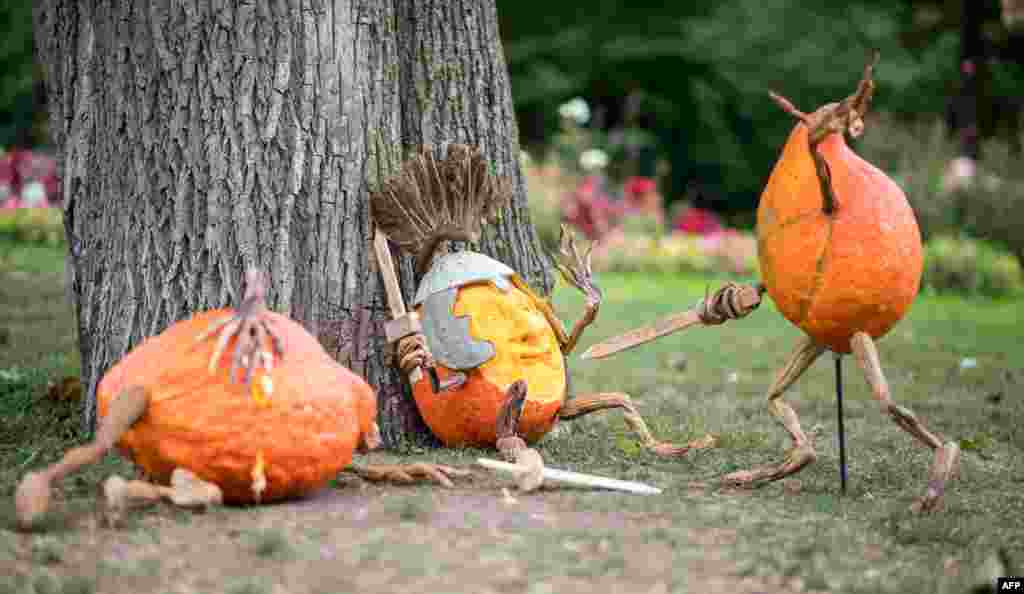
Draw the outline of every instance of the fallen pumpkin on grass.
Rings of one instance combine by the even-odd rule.
[[[129,481],[112,476],[105,486],[108,505],[115,507],[165,498],[181,505],[265,503],[304,496],[318,489],[351,464],[355,450],[376,448],[380,443],[375,392],[363,379],[332,359],[312,335],[295,321],[266,309],[262,273],[249,271],[246,296],[240,310],[222,309],[206,311],[178,322],[136,346],[105,374],[96,390],[99,419],[95,442],[68,451],[61,461],[41,471],[26,473],[15,494],[19,525],[29,527],[48,510],[52,484],[85,465],[95,463],[114,446],[138,466],[146,480]],[[370,478],[426,476],[450,484],[448,476],[464,476],[466,471],[428,465],[416,465],[405,471],[398,467],[353,469]],[[246,382],[236,382],[237,370],[244,371]],[[233,351],[231,367],[224,365],[229,350]]]

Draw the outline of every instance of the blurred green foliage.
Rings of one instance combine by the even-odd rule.
[[[30,0],[8,0],[0,4],[0,147],[12,145],[18,138],[31,133],[34,121],[40,114],[33,113],[35,108],[34,87],[39,73],[34,62],[32,47],[32,29],[31,14],[32,4]]]
[[[63,215],[60,208],[18,208],[16,209],[0,209],[0,239],[8,239],[28,244],[35,244],[49,246],[62,246],[65,240],[64,234]]]
[[[658,149],[672,164],[662,189],[671,199],[681,196],[695,180],[704,188],[705,205],[725,212],[752,209],[793,123],[767,96],[769,88],[778,91],[806,112],[849,95],[856,86],[870,47],[881,50],[874,109],[908,117],[941,115],[957,83],[959,2],[912,2],[905,0],[850,0],[840,3],[800,0],[674,2],[611,0],[554,3],[537,0],[498,3],[502,32],[524,144],[542,145],[558,128],[558,105],[574,96],[584,96],[593,106],[598,126],[644,126],[655,133]],[[1024,86],[1020,64],[991,65],[994,91],[1016,93]],[[633,95],[639,103],[635,121],[620,121],[621,98]],[[986,17],[998,23],[999,1],[984,0]],[[614,107],[602,122],[601,106]],[[875,129],[866,133],[884,136],[885,130]]]
[[[1019,261],[1009,253],[988,242],[973,239],[948,236],[936,236],[925,244],[925,265],[922,280],[926,288],[939,292],[948,292],[969,295],[983,295],[993,297],[1016,296],[1024,292],[1024,276]]]
[[[858,152],[866,159],[888,173],[903,189],[913,208],[924,239],[965,236],[963,245],[943,243],[938,245],[955,245],[965,250],[967,261],[948,264],[954,270],[977,258],[980,268],[991,268],[986,246],[975,249],[966,238],[978,239],[1014,256],[1024,266],[1024,173],[1019,166],[1020,156],[1013,153],[1009,143],[999,139],[985,140],[974,180],[960,187],[951,177],[949,163],[956,155],[956,143],[947,137],[943,123],[937,119],[910,124],[902,123],[889,116],[872,118],[867,126],[885,130],[885,134],[865,134],[857,146]],[[1024,134],[1019,142],[1024,144]],[[983,269],[978,274],[987,274]]]
[[[497,0],[504,52],[513,81],[512,89],[523,142],[527,147],[551,143],[560,131],[559,106],[573,97],[584,96],[592,107],[591,126],[610,156],[613,168],[628,160],[616,151],[628,151],[637,168],[620,174],[658,176],[669,202],[688,195],[725,214],[745,213],[747,226],[754,222],[750,215],[793,121],[767,98],[769,88],[781,92],[806,112],[852,92],[870,47],[881,50],[874,110],[930,122],[942,115],[958,84],[960,0],[850,0],[834,3],[806,0],[657,2],[653,0],[601,0],[557,2]],[[33,87],[40,74],[32,57],[31,0],[0,2],[0,146],[9,145],[18,136],[44,142],[32,124],[43,120]],[[1018,58],[984,62],[986,97],[1018,95],[1024,86],[1024,62]],[[1005,44],[1008,34],[1001,26],[999,0],[969,0],[983,7],[987,44]],[[866,134],[884,140],[890,131],[877,126]],[[658,167],[659,160],[670,164],[667,172]],[[988,117],[983,105],[978,117]]]

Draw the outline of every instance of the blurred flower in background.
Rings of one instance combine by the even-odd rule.
[[[8,151],[0,152],[0,208],[47,208],[59,203],[59,180],[57,176],[55,160],[48,155],[34,151],[18,148],[14,148]]]
[[[581,168],[585,171],[591,172],[604,169],[608,166],[609,160],[608,155],[602,150],[597,148],[593,148],[584,151],[580,154],[579,161]]]
[[[703,236],[715,234],[723,231],[724,227],[719,217],[711,211],[705,209],[694,207],[690,207],[683,210],[677,217],[674,222],[673,227],[676,231],[683,233]]]
[[[560,117],[573,121],[577,126],[582,126],[588,123],[590,119],[590,108],[586,101],[580,97],[576,97],[571,100],[561,105],[558,110]]]

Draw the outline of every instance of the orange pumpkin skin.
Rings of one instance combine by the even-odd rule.
[[[231,310],[206,311],[172,325],[162,333],[144,341],[113,366],[101,381],[97,392],[99,416],[105,416],[114,397],[123,389],[132,385],[145,387],[150,398],[145,415],[118,440],[118,448],[143,469],[153,481],[166,484],[175,467],[183,467],[222,488],[225,503],[239,504],[272,501],[301,496],[321,487],[350,463],[357,443],[376,419],[376,396],[367,382],[333,360],[301,325],[281,315],[268,313],[284,344],[285,354],[269,375],[274,388],[262,403],[255,398],[255,391],[238,381],[228,383],[230,344],[215,375],[208,374],[207,365],[216,341],[211,339],[192,347],[195,337]],[[267,484],[257,498],[253,485],[260,468]]]
[[[490,341],[495,347],[496,356],[479,367],[466,372],[467,380],[461,387],[435,394],[426,375],[413,386],[413,395],[421,415],[433,434],[446,445],[453,447],[465,446],[492,447],[496,444],[497,420],[506,400],[508,388],[519,379],[527,380],[527,396],[517,428],[519,436],[529,443],[536,442],[553,428],[567,391],[564,359],[554,331],[532,297],[515,285],[504,292],[489,283],[477,283],[461,287],[453,308],[455,315],[469,317],[469,333],[474,339]],[[437,362],[438,379],[442,382],[455,372]]]
[[[757,226],[761,272],[767,291],[783,316],[821,344],[838,353],[850,353],[852,335],[860,330],[877,339],[885,334],[904,316],[918,293],[923,264],[921,235],[913,212],[901,188],[885,174],[850,150],[841,134],[830,134],[818,146],[829,166],[836,205],[833,215],[823,213],[823,197],[808,143],[808,128],[801,122],[793,129],[760,199]]]
[[[496,384],[485,376],[479,368],[469,372],[467,382],[457,389],[435,394],[428,378],[424,377],[412,387],[419,411],[435,436],[449,447],[475,446],[480,447],[493,447],[497,442],[496,427],[499,414],[505,402],[507,388]],[[530,398],[528,393],[518,427],[518,435],[530,444],[544,437],[553,427],[563,400],[553,400],[543,401]],[[437,364],[438,376],[441,381],[452,375],[452,371]]]

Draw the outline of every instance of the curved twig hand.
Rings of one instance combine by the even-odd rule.
[[[259,269],[251,268],[246,275],[246,289],[242,302],[233,315],[220,319],[195,339],[195,344],[201,343],[216,334],[217,343],[209,362],[208,371],[214,373],[221,358],[232,338],[236,338],[229,375],[230,381],[234,381],[239,367],[245,368],[244,383],[250,383],[255,369],[262,366],[267,373],[272,370],[274,357],[283,358],[284,352],[282,341],[273,329],[273,322],[265,314],[269,311],[266,306],[266,282],[264,274]],[[263,347],[269,340],[272,350],[268,350]]]

